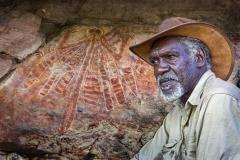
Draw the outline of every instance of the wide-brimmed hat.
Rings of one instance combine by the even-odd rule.
[[[227,80],[230,76],[232,72],[234,64],[234,51],[230,41],[224,33],[219,29],[215,26],[208,23],[202,22],[198,22],[194,20],[189,19],[180,17],[172,17],[174,18],[169,18],[163,21],[160,25],[158,33],[144,41],[138,44],[131,46],[130,50],[145,61],[151,64],[149,60],[149,54],[152,46],[155,41],[161,38],[171,36],[186,36],[198,39],[202,41],[209,48],[211,56],[212,64],[212,70],[216,75],[218,77],[222,79]]]

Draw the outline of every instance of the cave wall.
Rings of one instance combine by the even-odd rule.
[[[174,0],[141,0],[137,2],[129,0],[114,1],[110,0],[61,0],[25,1],[15,0],[10,1],[0,0],[0,7],[0,152],[0,159],[129,159],[145,143],[150,139],[161,124],[163,119],[172,106],[161,101],[157,95],[157,90],[151,67],[130,52],[128,47],[156,33],[159,25],[163,19],[172,16],[181,16],[198,20],[209,22],[218,26],[228,34],[236,50],[236,65],[229,81],[240,86],[239,60],[240,56],[239,15],[239,2],[233,0],[220,2],[215,0],[199,1],[182,0],[181,2]]]

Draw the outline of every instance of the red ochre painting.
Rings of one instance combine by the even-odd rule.
[[[139,59],[129,51],[128,47],[136,41],[134,34],[129,32],[128,28],[96,27],[76,26],[66,30],[57,38],[42,48],[36,53],[20,64],[10,78],[1,85],[0,92],[0,118],[0,129],[2,132],[14,130],[20,132],[25,132],[29,130],[38,132],[55,131],[63,133],[69,130],[78,128],[81,124],[81,116],[89,117],[98,121],[105,119],[122,122],[134,120],[130,113],[126,114],[126,110],[132,106],[136,106],[152,98],[156,95],[156,86],[151,66]]]

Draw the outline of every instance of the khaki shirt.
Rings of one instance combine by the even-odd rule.
[[[218,78],[216,78],[213,72],[208,70],[201,78],[184,106],[182,105],[176,105],[172,111],[166,116],[162,125],[158,130],[152,140],[145,144],[132,160],[196,160],[240,160],[240,91],[237,87]]]

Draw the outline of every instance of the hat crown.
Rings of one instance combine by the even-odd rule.
[[[186,23],[192,23],[197,21],[191,19],[180,17],[172,17],[167,19],[166,19],[163,21],[162,22],[159,27],[159,31],[161,32],[170,29],[168,28],[172,28],[178,26],[179,26]]]

